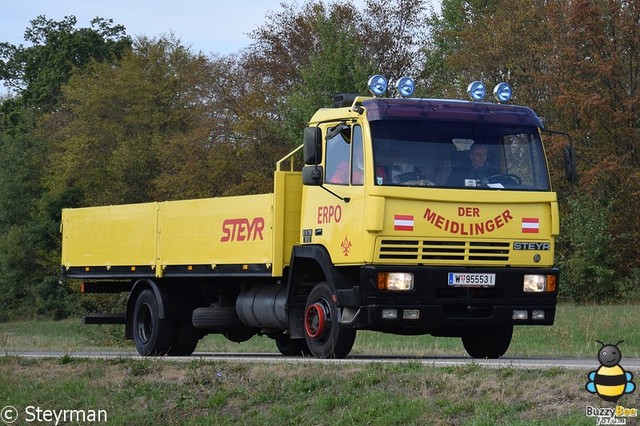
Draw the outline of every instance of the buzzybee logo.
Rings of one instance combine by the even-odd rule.
[[[596,394],[603,400],[608,402],[612,402],[616,404],[615,408],[597,408],[589,406],[586,407],[586,415],[597,419],[597,425],[609,424],[614,425],[625,425],[627,417],[637,417],[637,408],[628,408],[618,405],[618,400],[625,394],[631,394],[636,388],[632,373],[624,370],[620,363],[622,359],[622,355],[618,345],[624,341],[620,341],[615,344],[605,344],[600,341],[596,341],[602,345],[598,353],[599,368],[588,373],[588,380],[585,387],[589,393]]]
[[[623,394],[629,394],[633,392],[636,386],[632,380],[633,374],[624,370],[619,364],[622,358],[621,352],[618,346],[622,341],[615,344],[605,344],[600,341],[596,341],[602,345],[598,355],[598,360],[601,365],[598,369],[588,373],[588,381],[585,386],[588,392],[596,394],[602,399],[609,402],[617,402]]]

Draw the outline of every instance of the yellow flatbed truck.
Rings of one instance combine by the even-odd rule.
[[[238,343],[260,333],[274,339],[281,354],[340,358],[349,355],[358,330],[372,330],[407,335],[424,334],[459,337],[472,357],[501,357],[509,347],[514,325],[550,325],[554,322],[559,272],[554,266],[554,241],[559,232],[557,197],[551,189],[541,135],[542,123],[529,108],[476,101],[346,96],[338,97],[334,107],[318,110],[304,132],[304,144],[276,164],[273,193],[268,194],[71,209],[62,210],[62,279],[81,279],[84,293],[129,293],[125,312],[88,314],[85,323],[121,323],[141,355],[185,355],[193,353],[201,336],[217,332]],[[297,171],[293,160],[301,149],[304,165]],[[477,169],[472,162],[478,150],[485,163]]]

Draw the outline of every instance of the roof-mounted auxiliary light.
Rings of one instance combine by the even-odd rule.
[[[376,97],[381,97],[386,94],[387,88],[387,82],[386,78],[381,75],[373,75],[368,81],[368,87],[371,93]]]
[[[483,83],[479,81],[474,81],[469,84],[467,88],[467,92],[473,101],[481,101],[485,97],[486,93],[486,89]]]
[[[414,80],[410,77],[402,77],[396,81],[396,89],[399,95],[404,98],[410,97],[413,93],[415,89],[415,84]]]
[[[501,103],[507,103],[511,99],[512,95],[512,90],[509,84],[505,83],[506,82],[501,82],[494,87],[493,91],[493,95],[497,102]]]

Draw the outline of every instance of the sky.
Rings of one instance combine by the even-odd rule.
[[[302,5],[308,0],[0,0],[0,42],[7,42],[14,45],[30,45],[24,39],[25,30],[31,27],[30,21],[41,15],[52,21],[61,21],[67,16],[73,16],[77,18],[76,28],[87,28],[91,26],[91,20],[96,17],[112,19],[114,24],[119,24],[125,27],[127,35],[134,37],[140,36],[155,38],[172,33],[194,53],[201,52],[206,55],[216,54],[225,55],[235,53],[250,46],[253,41],[248,34],[266,22],[266,14],[282,10],[281,3]],[[8,92],[0,79],[0,97]],[[426,0],[439,10],[440,0]],[[352,0],[359,7],[364,7],[366,0]]]
[[[31,26],[30,21],[40,15],[44,15],[50,20],[61,21],[66,16],[77,16],[77,28],[90,27],[90,21],[96,17],[113,19],[114,24],[123,24],[129,37],[142,35],[153,38],[173,32],[183,45],[191,47],[192,51],[206,54],[217,53],[223,55],[236,52],[250,45],[252,41],[247,34],[265,22],[267,12],[281,10],[282,0],[90,0],[0,0],[1,9],[0,18],[0,42],[8,42],[15,45],[24,44],[24,31]],[[358,0],[355,2],[364,4],[364,0]],[[294,1],[285,1],[285,3],[297,3]],[[296,4],[304,4],[301,0]]]
[[[90,27],[90,21],[96,17],[113,19],[114,24],[123,24],[128,35],[134,36],[142,35],[153,38],[173,32],[183,45],[191,47],[193,52],[202,52],[207,55],[214,53],[223,55],[236,52],[250,45],[252,41],[248,34],[264,23],[267,12],[281,10],[281,3],[304,5],[306,0],[153,0],[0,0],[0,42],[8,42],[15,45],[24,44],[24,31],[31,26],[30,21],[40,15],[44,15],[50,20],[61,21],[66,16],[76,16],[78,28]],[[354,0],[355,5],[364,5],[367,0]],[[439,9],[440,0],[430,0]]]

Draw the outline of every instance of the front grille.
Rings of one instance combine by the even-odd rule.
[[[415,261],[409,263],[432,263],[471,262],[487,262],[504,263],[509,262],[510,242],[480,241],[417,239],[396,239],[389,238],[378,240],[376,249],[377,261]]]

